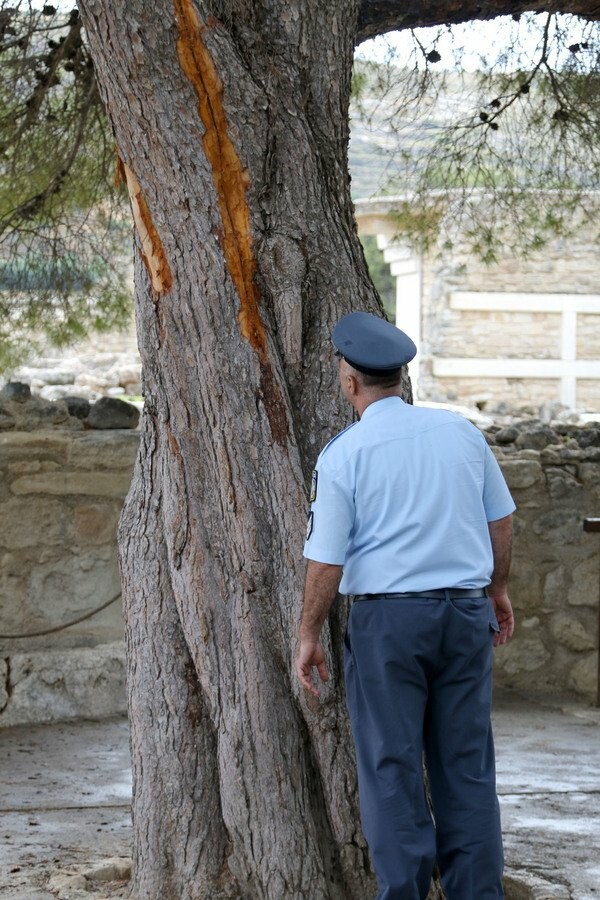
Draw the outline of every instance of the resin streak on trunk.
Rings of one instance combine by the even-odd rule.
[[[318,705],[301,695],[292,669],[304,567],[302,556],[308,481],[319,448],[349,421],[349,410],[340,400],[329,335],[334,320],[352,309],[381,310],[368,275],[354,225],[347,168],[348,108],[356,8],[345,0],[304,0],[299,6],[276,0],[240,4],[231,22],[217,22],[215,5],[184,0],[81,0],[81,9],[100,84],[123,160],[135,174],[173,277],[167,303],[157,303],[142,256],[136,260],[136,315],[146,401],[140,455],[121,521],[120,542],[127,635],[134,772],[134,896],[159,900],[231,897],[361,900],[374,891],[359,820],[352,744],[344,706],[341,652],[346,608],[339,602],[324,637],[332,676]]]

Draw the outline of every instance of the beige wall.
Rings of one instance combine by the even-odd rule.
[[[95,608],[119,590],[116,542],[117,519],[131,476],[140,434],[130,431],[85,432],[55,431],[0,434],[0,633],[22,633],[53,628]],[[517,504],[513,575],[510,587],[519,623],[511,644],[496,653],[496,683],[543,693],[573,692],[590,701],[594,697],[597,663],[598,581],[600,537],[582,532],[583,516],[600,514],[600,447],[581,449],[562,437],[556,445],[543,450],[496,448],[500,462]],[[125,675],[120,604],[116,604],[73,628],[39,638],[0,640],[0,725],[112,714],[125,710]]]
[[[98,608],[120,592],[116,544],[117,521],[130,480],[139,439],[136,431],[73,431],[56,429],[49,431],[0,433],[0,635],[24,635],[42,631],[52,632],[38,637],[0,637],[0,726],[61,719],[109,716],[125,712],[126,702],[123,631],[120,599],[85,621],[58,631],[50,631]]]
[[[448,356],[482,358],[500,355],[510,358],[534,357],[539,359],[559,357],[561,351],[560,316],[555,314],[515,313],[506,311],[470,310],[462,310],[451,316],[444,330],[443,355]]]

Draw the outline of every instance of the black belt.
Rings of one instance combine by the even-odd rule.
[[[395,593],[381,593],[354,595],[353,598],[356,601],[362,601],[378,599],[401,599],[414,598],[445,599],[450,600],[454,599],[487,597],[487,593],[485,588],[470,589],[439,589],[413,592]]]

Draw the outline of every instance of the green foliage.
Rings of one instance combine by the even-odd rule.
[[[398,197],[396,219],[399,233],[424,250],[437,245],[442,253],[458,240],[489,262],[505,249],[526,255],[541,248],[551,239],[591,227],[598,237],[600,166],[600,25],[573,17],[549,14],[521,16],[518,22],[497,20],[489,25],[491,39],[474,52],[465,25],[462,44],[456,33],[452,42],[446,29],[423,29],[413,35],[413,57],[405,53],[400,67],[392,56],[374,72],[374,63],[357,60],[356,70],[364,73],[360,102],[353,103],[353,117],[359,128],[370,128],[379,147],[387,145],[384,193]],[[462,70],[467,50],[477,63],[472,72]]]
[[[33,352],[44,338],[60,346],[85,336],[91,330],[104,330],[125,323],[131,314],[131,291],[127,282],[129,240],[128,211],[123,195],[114,187],[114,144],[97,90],[93,68],[76,7],[67,13],[59,13],[52,7],[35,8],[27,1],[16,5],[0,0],[0,315],[0,370],[12,366]]]

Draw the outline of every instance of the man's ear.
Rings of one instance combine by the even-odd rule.
[[[347,382],[348,392],[349,396],[354,397],[359,393],[360,388],[360,384],[358,379],[355,375],[349,374],[347,376]]]

